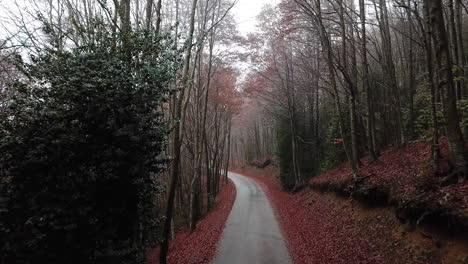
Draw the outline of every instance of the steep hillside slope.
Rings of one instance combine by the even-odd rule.
[[[468,242],[465,223],[468,212],[468,183],[445,186],[440,184],[442,176],[433,172],[429,162],[430,148],[425,142],[413,142],[398,150],[391,150],[383,153],[378,161],[368,164],[364,159],[359,180],[353,180],[348,164],[312,179],[307,187],[295,193],[289,193],[282,191],[276,180],[277,172],[273,166],[268,166],[264,169],[244,168],[235,171],[259,181],[274,205],[290,251],[295,263],[449,263],[468,263]],[[442,146],[444,158],[447,154],[446,146]],[[446,170],[447,164],[445,158],[441,163]]]

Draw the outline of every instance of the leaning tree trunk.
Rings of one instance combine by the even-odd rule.
[[[317,16],[313,17],[319,29],[320,36],[321,42],[323,49],[322,51],[326,57],[327,66],[330,80],[334,95],[333,96],[336,110],[339,120],[340,133],[341,133],[343,140],[343,145],[347,158],[351,165],[353,177],[357,178],[359,174],[358,164],[355,163],[350,149],[346,137],[344,124],[344,120],[345,120],[341,106],[337,82],[335,72],[335,68],[333,64],[334,58],[331,48],[330,37],[324,25],[322,20],[321,5],[321,0],[316,0],[315,3],[316,4]]]
[[[187,43],[187,47],[181,81],[181,90],[179,94],[179,98],[176,98],[176,106],[174,119],[176,119],[173,130],[174,135],[173,144],[174,160],[172,161],[171,172],[171,176],[164,224],[163,229],[163,237],[160,250],[160,264],[167,264],[167,257],[169,241],[169,237],[173,212],[175,194],[175,190],[179,176],[179,169],[181,157],[181,147],[182,143],[181,136],[181,126],[180,122],[182,115],[182,109],[183,105],[185,88],[188,83],[189,70],[194,31],[196,8],[198,0],[192,0],[192,6],[189,33]]]

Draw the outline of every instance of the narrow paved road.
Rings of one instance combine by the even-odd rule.
[[[292,263],[287,250],[275,216],[268,200],[261,188],[255,181],[246,177],[233,173],[229,172],[229,178],[234,182],[237,192],[236,199],[226,224],[222,237],[217,255],[213,263],[218,264],[285,264]]]

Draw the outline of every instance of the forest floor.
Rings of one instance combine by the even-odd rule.
[[[295,193],[283,192],[276,180],[277,171],[275,167],[270,165],[264,169],[246,168],[235,170],[235,172],[252,178],[261,184],[275,209],[291,255],[295,263],[435,263],[468,263],[468,241],[460,220],[467,211],[468,200],[468,183],[439,187],[439,176],[431,171],[428,161],[430,149],[425,142],[414,142],[397,151],[393,150],[382,153],[378,161],[366,165],[364,159],[360,174],[364,179],[357,183],[353,182],[349,165],[347,164],[312,179],[308,186]],[[446,146],[443,150],[446,156]]]
[[[366,202],[370,202],[374,205],[389,205],[398,208],[403,217],[418,217],[425,214],[450,216],[451,220],[459,225],[465,225],[464,228],[468,228],[468,181],[462,184],[444,184],[448,168],[448,148],[446,140],[441,140],[440,147],[441,153],[440,170],[436,173],[431,165],[430,159],[431,149],[430,145],[423,141],[417,141],[408,143],[399,150],[389,150],[382,153],[378,160],[370,163],[366,158],[361,159],[362,165],[359,172],[360,180],[353,179],[350,166],[348,162],[337,168],[312,179],[309,184],[313,188],[320,191],[330,191],[345,195],[351,195],[356,199]]]
[[[178,232],[170,243],[168,257],[167,259],[169,264],[206,264],[211,262],[215,255],[227,219],[230,213],[236,197],[236,188],[230,179],[228,184],[222,184],[215,203],[212,209],[198,221],[195,232],[190,233],[189,229],[184,229]],[[148,252],[148,264],[159,264],[159,249],[155,248]]]

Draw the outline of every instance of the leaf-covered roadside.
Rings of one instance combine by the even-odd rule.
[[[365,157],[361,160],[364,165],[360,170],[360,175],[362,179],[357,182],[352,178],[349,163],[345,163],[340,167],[312,179],[309,184],[315,189],[322,191],[330,191],[350,195],[365,202],[383,205],[391,205],[395,207],[400,217],[414,217],[417,221],[423,214],[440,215],[446,218],[441,220],[441,228],[448,226],[453,220],[454,228],[460,230],[468,230],[468,217],[466,213],[468,209],[468,182],[444,186],[444,176],[449,167],[448,160],[449,155],[447,141],[443,139],[440,143],[441,157],[439,168],[440,172],[435,172],[430,165],[431,146],[422,140],[408,143],[399,150],[392,149],[382,153],[378,160],[369,164]]]
[[[175,237],[170,243],[170,247],[168,257],[168,263],[173,264],[208,264],[213,259],[228,217],[234,203],[236,195],[236,190],[233,183],[230,179],[228,184],[222,184],[216,202],[213,207],[198,223],[194,232],[192,233],[187,229],[178,232]],[[148,263],[153,264],[158,264],[158,248],[148,251]]]
[[[293,194],[282,191],[276,179],[278,171],[270,166],[263,170],[248,168],[236,170],[236,172],[252,178],[261,184],[272,204],[278,217],[291,256],[296,264],[306,263],[315,264],[328,263],[332,264],[345,263],[390,263],[394,264],[409,263],[428,263],[432,264],[449,263],[464,263],[463,259],[467,258],[468,243],[461,243],[455,244],[455,239],[432,239],[426,238],[407,225],[402,225],[391,210],[385,208],[369,209],[353,199],[341,198],[333,194],[317,192],[309,188],[305,188]]]

